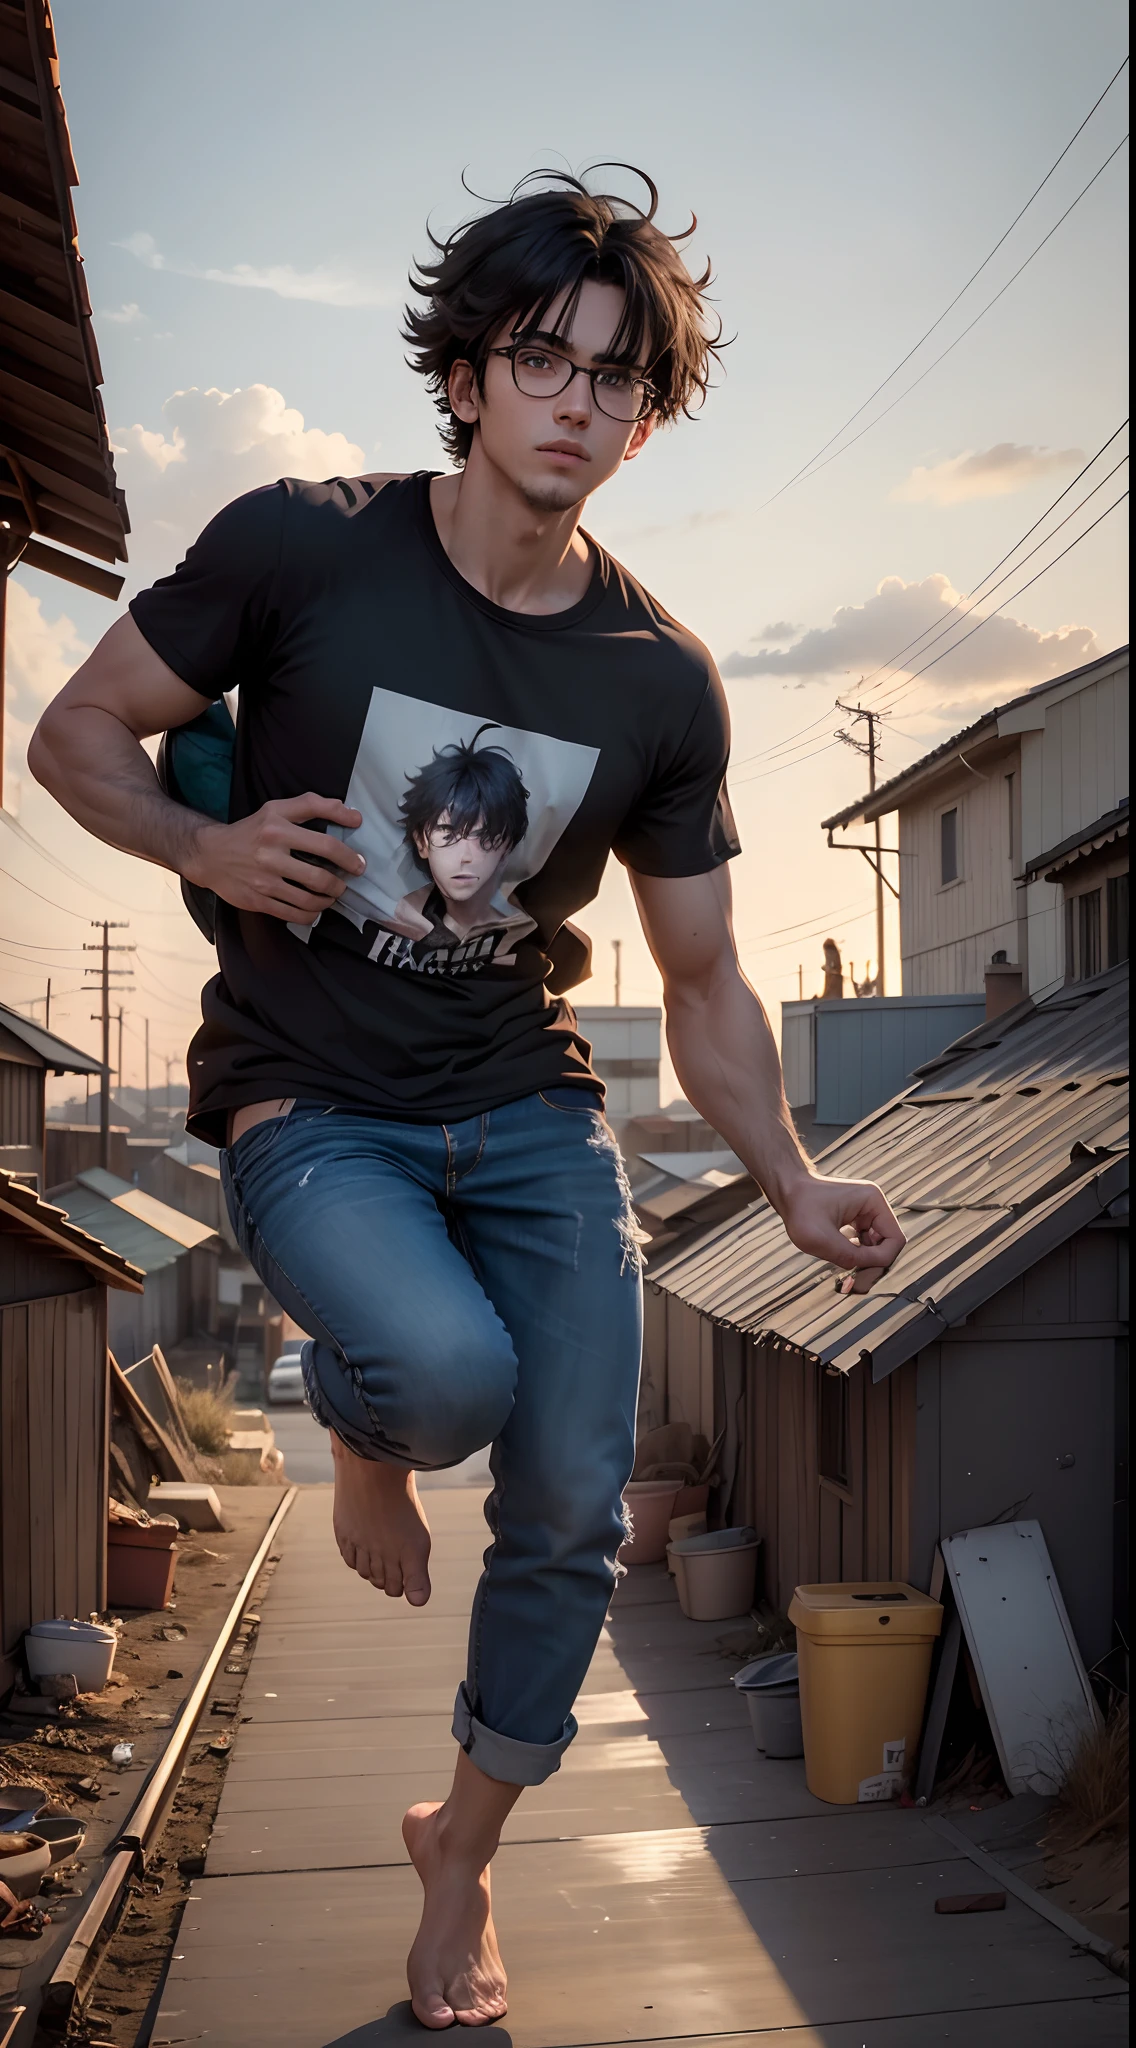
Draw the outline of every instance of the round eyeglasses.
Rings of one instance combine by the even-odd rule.
[[[609,418],[628,424],[644,419],[656,406],[658,399],[656,388],[637,370],[615,366],[596,368],[579,365],[541,343],[521,341],[489,350],[489,354],[510,360],[514,384],[525,395],[548,398],[564,392],[577,374],[588,378],[596,407]]]

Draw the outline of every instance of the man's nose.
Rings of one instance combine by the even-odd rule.
[[[571,423],[581,428],[590,424],[592,413],[592,393],[590,377],[579,371],[557,397],[554,403],[554,415],[558,422]]]

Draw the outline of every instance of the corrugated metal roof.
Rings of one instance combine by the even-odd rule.
[[[109,1285],[124,1291],[141,1292],[144,1274],[122,1254],[77,1225],[60,1206],[49,1204],[5,1170],[0,1168],[0,1216],[9,1228],[49,1242],[53,1249],[82,1263]]]
[[[99,388],[102,380],[70,191],[78,182],[59,84],[58,58],[48,0],[28,0],[21,7],[6,6],[0,26],[0,489],[4,515],[27,563],[114,598],[121,591],[122,577],[61,550],[74,549],[107,563],[126,560],[127,507],[117,483]]]
[[[1128,1183],[1127,967],[1063,990],[1043,1004],[1027,1003],[975,1031],[920,1070],[917,1082],[824,1150],[817,1163],[830,1175],[876,1181],[885,1189],[909,1241],[896,1263],[866,1296],[840,1294],[840,1275],[794,1248],[765,1199],[662,1260],[649,1279],[726,1326],[786,1344],[841,1370],[870,1359],[876,1379],[882,1377],[1107,1207]]]
[[[77,1185],[56,1195],[57,1204],[76,1225],[107,1244],[148,1276],[161,1271],[186,1255],[186,1248],[89,1187]]]
[[[996,737],[1000,719],[1029,701],[1105,666],[1129,652],[1125,644],[1088,664],[1042,683],[996,707],[857,801],[821,823],[821,830],[844,828],[861,818],[871,820],[897,808],[903,793],[920,782],[928,770],[982,739]]]
[[[90,1168],[76,1175],[77,1183],[113,1203],[185,1249],[192,1249],[217,1236],[216,1230],[210,1225],[147,1193],[103,1168]]]
[[[0,1024],[43,1060],[45,1065],[53,1071],[97,1075],[102,1073],[101,1064],[7,1006],[0,1003]]]
[[[1129,831],[1129,804],[1126,798],[1121,804],[1079,832],[1071,835],[1050,849],[1027,862],[1023,871],[1027,880],[1049,869],[1054,871],[1045,875],[1045,880],[1054,881],[1057,872],[1090,853],[1127,838]]]

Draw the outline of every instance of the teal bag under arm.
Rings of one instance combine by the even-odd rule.
[[[199,717],[162,735],[157,757],[157,773],[164,792],[170,799],[219,822],[229,823],[236,731],[226,700],[219,698]],[[210,943],[215,943],[216,903],[215,893],[181,878],[181,895],[196,925]]]

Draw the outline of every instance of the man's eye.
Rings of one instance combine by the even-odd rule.
[[[602,389],[610,391],[625,391],[636,381],[629,372],[613,369],[596,372],[596,382]]]
[[[545,352],[537,350],[527,350],[519,354],[517,359],[521,366],[536,371],[545,371],[553,368],[552,360]]]

